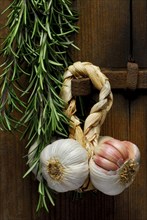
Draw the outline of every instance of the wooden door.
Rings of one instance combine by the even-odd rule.
[[[79,33],[74,36],[75,44],[80,48],[80,52],[72,49],[70,52],[73,62],[78,61],[89,61],[101,67],[110,79],[112,86],[114,97],[114,103],[112,108],[106,119],[101,132],[102,135],[109,135],[122,140],[129,140],[135,143],[140,148],[141,154],[141,165],[140,170],[133,184],[121,194],[115,197],[105,195],[100,192],[94,193],[90,192],[86,193],[79,199],[73,199],[72,193],[58,194],[56,198],[56,207],[49,206],[49,214],[43,210],[39,213],[35,213],[38,198],[37,189],[37,182],[32,175],[25,179],[21,178],[27,169],[25,163],[27,158],[24,158],[26,140],[20,141],[18,136],[5,132],[0,131],[0,219],[4,220],[93,220],[97,219],[104,220],[147,220],[147,192],[146,188],[147,184],[147,154],[146,156],[147,148],[147,79],[145,67],[147,69],[147,4],[146,0],[132,0],[132,13],[130,10],[130,0],[77,0],[73,1],[74,7],[79,12],[79,19],[78,24],[80,28]],[[127,63],[130,52],[130,45],[133,40],[133,53],[135,60],[139,66],[139,75],[137,83],[137,88],[133,92],[126,88],[127,70]],[[0,0],[0,12],[12,1],[9,0]],[[0,26],[4,24],[7,19],[2,15],[0,21]],[[1,31],[0,40],[7,34],[3,31]],[[130,19],[132,15],[132,20],[132,28],[130,28]]]

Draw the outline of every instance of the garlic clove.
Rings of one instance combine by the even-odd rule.
[[[75,140],[71,139],[60,139],[45,147],[41,153],[40,158],[41,168],[43,177],[46,179],[48,186],[58,192],[64,192],[68,191],[75,190],[82,186],[84,182],[88,176],[89,172],[87,151]]]
[[[107,159],[98,155],[97,155],[93,157],[93,159],[96,164],[104,169],[109,171],[110,170],[117,170],[119,168],[118,165]]]
[[[96,145],[95,148],[95,152],[96,154],[99,149],[99,147],[102,143],[106,143],[109,139],[110,142],[111,139],[115,139],[109,136],[99,136],[98,141],[97,147]]]
[[[136,161],[140,161],[140,152],[137,146],[134,144],[128,141],[124,141],[122,142],[126,147],[126,148],[129,153],[129,157],[130,159],[134,159]]]
[[[99,143],[97,147],[96,146],[95,154],[91,159],[89,164],[90,168],[90,175],[91,181],[95,188],[96,188],[104,193],[108,195],[116,195],[120,193],[132,183],[137,173],[139,168],[140,158],[140,152],[136,145],[128,141],[120,141],[113,138],[109,139],[107,136],[105,140],[105,138],[101,138]]]
[[[123,141],[118,140],[113,138],[113,139],[106,141],[104,142],[106,143],[113,146],[115,148],[120,152],[123,157],[123,159],[129,158],[128,157],[128,151],[127,147],[124,147],[124,145]]]
[[[97,154],[102,157],[105,158],[110,161],[115,163],[117,166],[117,162],[120,160],[123,161],[124,159],[122,154],[121,156],[121,154],[116,148],[111,145],[104,143],[102,144],[101,145],[99,149],[98,148]]]

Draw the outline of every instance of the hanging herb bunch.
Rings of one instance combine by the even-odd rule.
[[[4,12],[9,12],[8,18],[6,26],[8,28],[9,32],[3,44],[2,52],[5,62],[1,65],[3,71],[0,77],[0,90],[1,94],[0,99],[0,125],[1,129],[10,131],[19,130],[22,138],[27,138],[27,148],[34,143],[35,148],[34,152],[30,153],[28,161],[30,168],[25,176],[31,172],[35,167],[35,172],[39,181],[39,186],[38,190],[39,194],[39,200],[37,210],[44,206],[48,210],[46,201],[47,197],[54,206],[50,188],[47,187],[45,180],[39,175],[40,167],[39,157],[41,152],[47,144],[51,143],[53,136],[58,135],[65,137],[69,135],[65,128],[68,124],[69,120],[63,113],[64,102],[59,96],[59,92],[62,85],[63,76],[63,72],[70,62],[68,51],[69,46],[76,47],[70,39],[71,35],[79,30],[75,24],[78,15],[71,9],[71,0],[32,0],[28,1],[22,0],[14,0]]]

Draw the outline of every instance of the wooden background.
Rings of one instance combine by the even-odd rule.
[[[20,142],[17,135],[12,135],[8,133],[0,132],[0,220],[93,220],[97,219],[102,220],[147,220],[147,133],[147,90],[138,90],[133,93],[123,88],[119,90],[113,90],[114,96],[114,103],[112,109],[108,115],[101,131],[101,135],[109,135],[122,140],[129,140],[135,143],[139,146],[141,153],[141,168],[132,186],[120,195],[113,197],[107,196],[99,192],[96,194],[90,193],[85,193],[81,199],[72,201],[72,197],[69,193],[57,195],[55,208],[49,205],[50,212],[46,214],[44,210],[37,214],[35,212],[38,197],[37,190],[37,183],[34,179],[33,175],[23,179],[21,178],[27,169],[23,156],[25,155],[25,141]],[[74,61],[89,61],[104,68],[109,68],[117,70],[126,69],[127,62],[129,54],[130,42],[130,19],[129,0],[73,0],[74,6],[79,13],[80,18],[78,24],[80,28],[79,34],[74,37],[76,45],[80,47],[80,51],[71,50],[71,56]],[[147,68],[147,0],[133,0],[133,29],[134,57],[140,68]],[[10,0],[0,0],[0,12],[9,4]],[[0,20],[0,27],[6,22],[5,18],[3,15]],[[0,31],[0,40],[7,34],[4,31]]]

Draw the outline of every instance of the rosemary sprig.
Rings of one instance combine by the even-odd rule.
[[[64,101],[58,96],[62,83],[62,79],[64,70],[69,65],[68,46],[75,46],[70,39],[71,34],[72,34],[78,30],[74,24],[77,19],[76,13],[71,10],[71,0],[32,0],[28,1],[24,0],[14,0],[5,11],[9,11],[8,19],[6,25],[9,29],[9,33],[3,43],[2,53],[5,59],[4,63],[0,66],[3,68],[3,72],[0,78],[0,90],[1,94],[0,99],[0,124],[3,129],[11,131],[16,130],[20,130],[21,125],[25,128],[22,134],[23,139],[27,134],[28,142],[27,146],[29,146],[36,141],[38,143],[37,150],[31,163],[31,166],[27,174],[37,166],[39,171],[39,156],[41,151],[47,144],[51,142],[52,137],[57,134],[64,136],[67,136],[67,131],[65,128],[69,122],[62,110],[64,107]],[[37,209],[38,211],[42,206],[47,210],[46,199],[47,197],[53,205],[53,201],[50,193],[50,189],[46,186],[46,183],[41,181],[39,184],[39,201]]]

